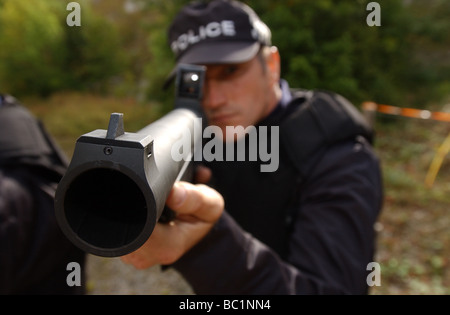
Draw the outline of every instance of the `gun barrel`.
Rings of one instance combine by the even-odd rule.
[[[178,180],[185,180],[190,174],[195,147],[201,146],[201,129],[197,131],[199,118],[194,111],[187,109],[176,109],[136,133],[125,133],[120,123],[111,129],[111,121],[108,130],[97,130],[82,136],[78,139],[71,163],[56,192],[55,201],[55,209],[58,222],[65,235],[76,245],[85,251],[100,256],[111,257],[122,256],[139,248],[150,236],[164,209],[165,202],[174,183]],[[182,150],[177,150],[178,158],[173,157],[174,145],[183,141]]]

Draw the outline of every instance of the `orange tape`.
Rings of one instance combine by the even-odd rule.
[[[409,108],[404,108],[388,105],[377,104],[373,102],[364,102],[362,105],[363,110],[367,112],[379,112],[384,114],[395,115],[414,118],[435,120],[438,121],[450,122],[450,113],[442,112],[432,112],[428,110],[424,110]],[[427,187],[431,188],[437,176],[445,157],[450,151],[450,134],[449,134],[437,151],[428,171],[425,181]]]
[[[403,108],[389,105],[377,104],[373,102],[365,102],[362,104],[362,108],[367,111],[376,111],[385,114],[393,115],[397,115],[406,117],[422,119],[428,119],[440,121],[450,122],[450,113],[442,112],[432,112],[428,110],[415,109],[411,108]]]

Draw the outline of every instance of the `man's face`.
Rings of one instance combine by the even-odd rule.
[[[249,126],[255,125],[269,114],[276,105],[276,101],[273,95],[273,75],[270,74],[270,67],[264,67],[261,61],[261,57],[256,56],[248,62],[237,64],[229,64],[207,65],[207,69],[204,90],[204,97],[202,103],[204,111],[208,119],[210,125],[218,126],[222,131],[225,136],[226,126],[241,126],[245,128]]]

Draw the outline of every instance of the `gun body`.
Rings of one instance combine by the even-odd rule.
[[[201,144],[201,132],[196,131],[199,114],[197,108],[199,97],[198,94],[194,101],[179,99],[177,108],[155,122],[135,133],[123,132],[123,114],[112,114],[108,130],[95,130],[80,137],[77,141],[73,157],[66,173],[57,188],[55,199],[55,208],[57,220],[64,234],[77,246],[87,252],[98,256],[115,257],[127,254],[139,248],[150,236],[156,224],[163,214],[166,200],[174,183],[179,180],[188,180],[192,178],[193,158],[194,152]],[[174,159],[172,155],[173,144],[180,138],[180,132],[190,132],[190,150],[184,150],[182,159]]]

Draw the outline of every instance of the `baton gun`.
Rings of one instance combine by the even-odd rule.
[[[71,242],[86,252],[99,256],[110,257],[122,256],[132,252],[142,246],[152,233],[157,222],[166,222],[171,220],[171,210],[165,207],[165,202],[175,182],[181,180],[192,180],[193,172],[193,158],[195,151],[201,149],[201,130],[194,130],[203,127],[195,122],[201,121],[201,102],[205,67],[190,65],[179,65],[175,82],[175,105],[173,110],[166,115],[135,133],[124,132],[123,114],[117,113],[111,114],[108,130],[96,130],[83,135],[77,140],[73,157],[66,173],[58,185],[55,197],[55,209],[57,221],[63,232]],[[182,158],[173,159],[173,144],[179,141],[180,135],[190,143],[183,146],[183,152],[176,151]],[[191,134],[186,139],[186,132]]]

